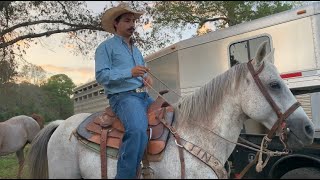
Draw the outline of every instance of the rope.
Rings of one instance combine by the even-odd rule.
[[[172,89],[169,88],[163,81],[158,78],[152,73],[149,71],[147,72],[159,81],[165,86],[167,87],[165,88],[167,88],[171,91],[175,93],[178,97],[183,97],[180,95]]]
[[[171,102],[170,104],[169,101],[165,98],[156,90],[147,82],[143,79],[143,82],[147,84],[148,86],[149,87],[154,91],[158,94],[157,95],[164,99],[167,103],[168,102],[169,105],[172,106],[173,106]]]
[[[261,152],[257,152],[259,153],[259,157],[258,162],[256,166],[256,170],[257,172],[261,172],[265,166],[266,166],[268,161],[269,161],[271,155],[268,153],[267,152],[267,157],[264,163],[263,162],[262,158],[262,154]],[[271,142],[271,139],[270,139],[266,136],[265,135],[261,143],[260,149],[263,150],[261,149],[266,149],[267,147],[267,141],[268,143]]]
[[[289,153],[286,152],[272,151],[265,148],[262,148],[248,141],[244,140],[245,141],[250,143],[247,143],[251,145],[255,147],[251,147],[241,143],[235,142],[229,141],[231,140],[226,139],[218,134],[211,130],[206,127],[202,126],[198,124],[192,123],[193,124],[197,126],[199,126],[209,131],[217,136],[222,139],[232,144],[233,144],[244,147],[248,149],[252,149],[251,150],[265,154],[267,154],[271,156],[279,156],[284,155]],[[264,138],[262,142],[262,144],[264,143],[266,139]],[[271,141],[270,138],[269,140]],[[256,147],[258,148],[253,148]]]

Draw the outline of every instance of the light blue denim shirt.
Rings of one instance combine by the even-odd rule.
[[[129,49],[127,44],[122,37],[118,35],[113,35],[115,36],[102,42],[97,48],[95,52],[95,76],[98,83],[104,87],[105,93],[106,95],[111,94],[133,90],[143,85],[141,77],[132,77],[131,70],[134,67],[138,65],[142,66],[146,65],[142,55],[138,48],[132,44],[132,53]]]

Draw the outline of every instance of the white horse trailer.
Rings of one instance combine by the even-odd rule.
[[[320,171],[320,159],[318,153],[314,150],[319,149],[320,123],[320,7],[320,3],[313,3],[313,4],[269,16],[223,29],[200,36],[181,41],[148,56],[145,59],[153,74],[168,86],[182,96],[192,92],[202,86],[213,78],[227,70],[238,62],[246,62],[253,58],[257,49],[257,45],[264,41],[268,41],[269,45],[268,50],[275,49],[274,56],[276,66],[285,82],[299,101],[309,117],[315,125],[316,129],[316,137],[313,145],[302,150],[295,152],[289,156],[273,158],[261,173],[256,173],[253,167],[247,174],[248,177],[265,177],[278,178],[284,176],[290,176],[291,172],[296,171],[301,172],[306,170],[304,166],[310,168],[319,179]],[[251,161],[255,153],[248,150],[241,150],[238,146],[230,158],[233,163],[233,169],[235,174],[240,172],[244,166]],[[261,139],[266,132],[266,128],[249,119],[245,124],[243,131],[242,136],[253,141],[261,142]],[[164,96],[171,103],[175,102],[180,98],[171,92]],[[159,91],[167,88],[158,80],[154,78],[154,88]],[[156,98],[156,93],[150,90],[150,94]],[[277,144],[273,143],[275,149],[280,146]]]

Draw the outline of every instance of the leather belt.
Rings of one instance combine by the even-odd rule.
[[[144,88],[138,88],[136,89],[123,92],[116,93],[112,94],[108,94],[107,97],[108,99],[115,95],[121,94],[121,93],[136,92],[137,93],[146,92]]]

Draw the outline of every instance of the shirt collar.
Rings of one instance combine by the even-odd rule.
[[[114,34],[115,39],[116,39],[123,43],[126,43],[123,37],[117,34]],[[132,37],[130,37],[131,44],[134,45],[134,41]]]

